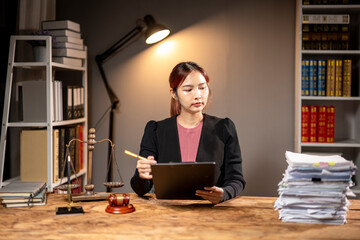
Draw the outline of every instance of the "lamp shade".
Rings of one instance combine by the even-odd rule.
[[[152,44],[157,42],[160,41],[165,38],[170,34],[170,30],[166,27],[163,25],[156,23],[154,19],[151,15],[146,15],[144,18],[144,20],[147,26],[147,28],[145,31],[145,35],[146,43],[148,44]]]

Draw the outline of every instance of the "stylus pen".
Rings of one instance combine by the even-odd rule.
[[[148,159],[136,154],[131,152],[127,150],[126,150],[123,152],[127,155],[131,156],[135,158],[144,160],[148,160]]]

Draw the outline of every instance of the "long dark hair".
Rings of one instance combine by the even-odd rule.
[[[185,79],[191,72],[196,71],[200,72],[204,77],[207,83],[209,82],[209,78],[207,74],[204,69],[194,62],[189,61],[187,62],[182,62],[180,63],[175,66],[170,74],[169,80],[170,88],[172,88],[175,92],[177,91],[177,87],[180,86]],[[171,98],[170,109],[170,115],[173,116],[180,114],[180,105],[178,101],[177,101],[173,98]]]

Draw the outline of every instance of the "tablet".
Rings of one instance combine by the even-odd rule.
[[[161,163],[155,164],[151,166],[156,197],[158,199],[203,199],[195,195],[195,191],[199,189],[203,189],[205,187],[210,187],[214,186],[215,182],[214,176],[215,174],[215,162],[193,162],[189,163]]]

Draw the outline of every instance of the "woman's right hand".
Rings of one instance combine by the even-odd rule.
[[[154,158],[153,156],[149,156],[148,155],[147,160],[138,159],[136,167],[139,173],[140,178],[145,179],[152,179],[151,169],[151,165],[156,164],[157,162]]]

